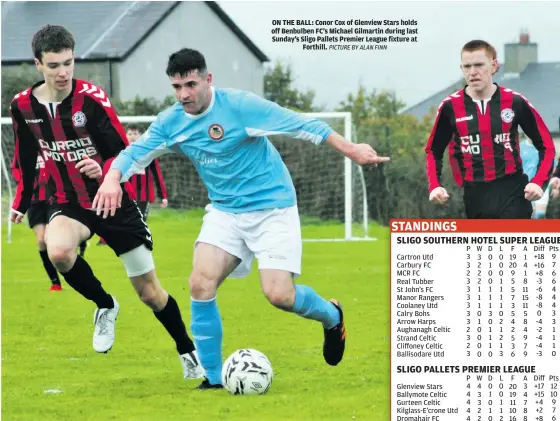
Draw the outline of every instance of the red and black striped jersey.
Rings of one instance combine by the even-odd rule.
[[[36,175],[33,193],[31,200],[31,204],[47,201],[49,197],[47,192],[48,174],[45,169],[45,164],[43,158],[38,154],[36,164]],[[23,186],[21,174],[21,169],[19,168],[18,161],[14,158],[11,167],[13,177],[17,184],[16,193],[16,200],[21,200],[17,197],[20,196],[23,189]]]
[[[523,173],[522,163],[519,146],[519,127],[531,139],[539,154],[539,163],[535,176],[529,181],[542,187],[548,182],[552,174],[555,151],[554,142],[542,118],[530,102],[523,95],[499,85],[490,100],[478,101],[466,94],[465,88],[444,99],[439,107],[434,125],[425,148],[427,157],[426,168],[430,192],[440,186],[444,151],[449,146],[449,159],[454,178],[459,186],[469,183],[488,182],[512,174]]]
[[[164,181],[158,161],[154,159],[147,168],[143,169],[143,173],[133,175],[130,180],[132,185],[135,190],[136,200],[139,202],[148,202],[152,203],[155,201],[154,182],[156,186],[159,199],[167,199],[167,192],[165,186]]]
[[[90,210],[95,195],[109,168],[112,161],[128,144],[125,132],[105,92],[87,81],[72,79],[72,92],[60,103],[50,103],[40,102],[33,94],[33,90],[45,82],[39,82],[32,87],[16,95],[11,104],[11,114],[15,136],[15,157],[21,170],[22,190],[12,205],[14,210],[23,213],[28,209],[33,192],[36,158],[38,154],[43,157],[49,178],[48,192],[52,192],[51,203],[74,203]],[[91,179],[74,167],[80,160],[87,157],[101,164],[104,176],[97,180]],[[130,186],[128,182],[125,189],[130,193]]]

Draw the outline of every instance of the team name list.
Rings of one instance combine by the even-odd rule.
[[[560,331],[557,332],[559,296],[557,264],[560,253],[560,221],[551,220],[506,221],[464,220],[396,220],[391,222],[391,415],[392,421],[493,420],[552,420],[558,409],[558,388],[560,381],[560,366],[557,353],[560,348]]]

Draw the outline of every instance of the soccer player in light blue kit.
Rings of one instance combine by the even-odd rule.
[[[178,103],[162,112],[144,135],[121,152],[114,162],[98,192],[93,205],[105,217],[114,214],[122,195],[120,184],[147,166],[152,160],[165,153],[182,153],[192,161],[208,190],[211,204],[207,206],[201,230],[195,244],[193,267],[189,282],[191,296],[192,330],[200,361],[207,375],[199,389],[221,388],[222,346],[222,324],[216,300],[217,289],[226,277],[245,277],[250,273],[252,260],[257,257],[262,289],[269,302],[276,307],[322,323],[324,331],[323,356],[328,364],[335,366],[343,359],[346,335],[341,305],[335,300],[326,301],[310,287],[294,283],[294,278],[301,273],[302,242],[296,195],[291,177],[279,154],[266,136],[280,134],[318,145],[326,143],[360,165],[376,165],[390,159],[379,157],[370,145],[350,143],[323,122],[286,109],[249,92],[229,89],[217,89],[212,86],[212,75],[207,70],[204,56],[195,50],[183,49],[170,56],[166,72],[170,78]]]
[[[540,159],[539,158],[539,152],[531,142],[526,137],[520,144],[520,153],[523,165],[523,172],[531,179],[536,173]],[[550,195],[554,193],[555,183],[554,185],[553,180],[548,184],[547,188],[541,198],[532,202],[533,210],[533,219],[541,219],[545,218]],[[555,166],[558,164],[555,161]]]

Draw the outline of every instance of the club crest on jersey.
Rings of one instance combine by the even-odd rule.
[[[87,121],[85,114],[81,111],[77,111],[72,117],[72,120],[75,127],[84,127]]]
[[[213,140],[218,141],[222,139],[224,135],[224,130],[222,126],[218,124],[213,124],[209,127],[208,132],[209,135]]]
[[[513,120],[515,114],[513,110],[511,108],[507,108],[503,110],[502,109],[501,116],[502,120],[506,123],[511,123]]]

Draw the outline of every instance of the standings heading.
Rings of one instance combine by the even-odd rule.
[[[494,244],[498,245],[503,244],[511,244],[509,245],[522,244],[524,245],[529,244],[560,244],[560,236],[532,236],[528,237],[514,236],[502,236],[498,237],[492,236],[459,236],[456,235],[452,236],[396,236],[396,244]],[[558,251],[558,247],[551,247],[550,251]]]

